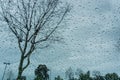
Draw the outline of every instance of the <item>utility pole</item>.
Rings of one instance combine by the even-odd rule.
[[[5,64],[5,67],[3,75],[2,80],[4,79],[5,72],[7,68],[7,65],[10,65],[10,63],[5,62],[2,64]]]
[[[50,73],[49,80],[51,80],[51,69],[49,69],[49,73],[50,71],[49,75]]]

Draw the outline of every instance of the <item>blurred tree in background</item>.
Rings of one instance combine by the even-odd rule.
[[[40,64],[37,68],[36,70],[35,68],[35,74],[36,78],[33,80],[49,80],[49,76],[48,72],[49,70],[46,65],[44,65]]]
[[[105,79],[108,80],[120,80],[119,76],[115,73],[108,73],[105,75]]]
[[[55,80],[64,80],[58,75],[56,78],[55,76]]]

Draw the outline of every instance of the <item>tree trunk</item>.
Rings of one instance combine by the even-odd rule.
[[[24,57],[22,53],[19,65],[18,72],[17,80],[21,80],[22,75],[23,71],[23,69]]]

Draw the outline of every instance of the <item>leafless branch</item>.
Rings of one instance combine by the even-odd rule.
[[[30,62],[30,57],[33,52],[38,44],[41,46],[45,41],[47,42],[53,34],[54,33],[55,33],[60,25],[64,19],[66,15],[69,11],[70,10],[70,6],[69,5],[67,6],[59,5],[61,4],[59,0],[24,0],[15,0],[15,3],[13,0],[12,4],[13,3],[16,5],[12,5],[8,0],[0,0],[1,7],[2,11],[2,16],[7,24],[12,33],[16,36],[16,38],[18,41],[18,46],[20,50],[22,58],[21,56],[20,60],[19,69],[18,74],[19,74],[17,79],[19,79],[23,71],[29,66]],[[23,67],[24,60],[26,60],[27,58],[27,64]],[[48,47],[46,46],[42,46],[42,48],[44,47]],[[21,69],[23,70],[21,73]]]
[[[30,54],[27,58],[27,64],[23,67],[23,71],[29,66],[30,62]]]

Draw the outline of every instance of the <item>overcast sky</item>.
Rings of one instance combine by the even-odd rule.
[[[80,68],[84,71],[91,70],[91,71],[96,70],[101,71],[102,74],[109,72],[116,72],[120,74],[120,52],[118,48],[116,47],[118,41],[120,37],[120,0],[66,0],[73,5],[73,7],[71,11],[69,19],[66,25],[67,29],[62,33],[65,39],[64,38],[65,43],[64,44],[60,43],[57,43],[48,48],[36,51],[37,54],[34,54],[32,58],[32,63],[30,66],[29,70],[33,71],[37,66],[39,64],[44,63],[42,64],[47,64],[51,70],[57,74],[61,74],[57,71],[62,71],[63,69],[63,73],[70,65],[73,69]],[[11,62],[12,63],[9,68],[12,70],[16,70],[18,68],[12,68],[13,66],[16,67],[18,63],[19,59],[19,53],[17,48],[13,47],[13,45],[17,47],[17,43],[15,43],[14,37],[10,37],[13,36],[10,32],[6,34],[7,29],[6,28],[4,29],[0,29],[0,43],[1,41],[0,48],[0,69],[4,69],[3,61]],[[31,74],[33,73],[28,73]]]

